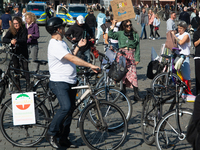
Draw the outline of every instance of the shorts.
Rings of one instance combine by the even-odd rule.
[[[186,80],[190,80],[191,79],[190,76],[190,64],[189,57],[186,57],[186,58],[181,67],[181,73],[184,79]]]

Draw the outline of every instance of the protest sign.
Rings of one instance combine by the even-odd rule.
[[[35,124],[35,114],[34,97],[34,93],[36,92],[29,92],[25,93],[20,93],[12,94],[12,104],[13,120],[13,124],[16,125],[22,125],[31,124]]]
[[[122,21],[133,18],[135,18],[135,13],[133,8],[132,1],[130,0],[112,0],[114,1],[110,1],[114,17],[115,20]]]

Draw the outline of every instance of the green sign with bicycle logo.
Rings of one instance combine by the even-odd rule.
[[[12,94],[12,106],[13,120],[13,124],[16,125],[34,124],[35,124],[35,117],[34,96],[34,92],[29,92],[25,93],[18,93]]]

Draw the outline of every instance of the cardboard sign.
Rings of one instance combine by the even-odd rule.
[[[120,21],[118,22],[133,18],[135,18],[135,13],[133,8],[132,1],[130,0],[112,0],[114,1],[110,1],[114,17],[114,19]]]
[[[20,93],[12,94],[12,105],[13,119],[13,123],[14,125],[18,125],[35,124],[36,123],[35,114],[34,97],[34,93],[36,92],[29,92],[25,93]]]

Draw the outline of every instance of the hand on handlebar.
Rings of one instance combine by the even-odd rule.
[[[93,65],[89,68],[93,69],[91,70],[96,73],[100,72],[101,68],[100,70],[100,67]]]
[[[75,37],[71,39],[72,41],[76,40],[76,37]]]
[[[11,44],[15,45],[17,41],[16,39],[12,39],[11,42]]]

